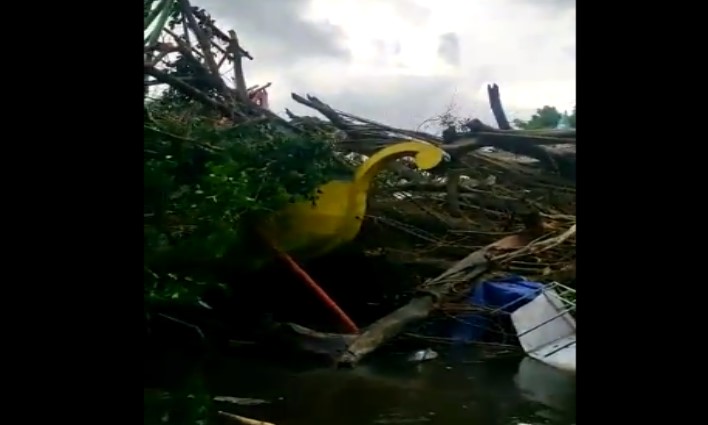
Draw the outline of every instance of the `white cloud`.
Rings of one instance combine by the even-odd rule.
[[[487,103],[486,83],[497,83],[501,88],[502,100],[510,118],[526,118],[537,108],[547,104],[570,110],[575,103],[575,7],[572,1],[479,0],[462,2],[455,0],[302,0],[293,21],[301,28],[306,24],[314,28],[327,28],[329,51],[334,51],[334,46],[348,51],[348,55],[303,54],[301,58],[286,61],[269,48],[274,43],[272,32],[267,44],[264,40],[267,27],[260,33],[254,29],[246,33],[236,25],[242,44],[254,54],[256,61],[249,63],[246,72],[250,84],[272,81],[271,98],[273,110],[281,111],[286,107],[301,112],[290,98],[290,92],[314,94],[334,107],[394,125],[414,127],[425,117],[442,111],[453,97],[460,110],[488,122],[492,120]],[[248,8],[234,10],[232,17],[226,2],[216,10],[206,7],[223,26],[248,19]],[[298,51],[297,30],[289,39],[281,41]],[[438,55],[442,38],[448,38],[446,54]],[[278,22],[278,29],[284,33],[288,24],[283,15]],[[451,64],[450,57],[460,60],[458,66]]]

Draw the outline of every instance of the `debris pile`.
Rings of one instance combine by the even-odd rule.
[[[386,146],[406,140],[421,140],[438,146],[449,155],[449,161],[429,171],[419,172],[405,160],[400,160],[380,177],[369,201],[370,205],[360,239],[367,253],[420,271],[415,296],[397,310],[367,327],[361,334],[344,338],[346,350],[336,358],[338,363],[353,365],[387,341],[437,312],[452,315],[470,312],[468,297],[476,282],[510,273],[545,282],[557,281],[575,287],[575,130],[547,130],[525,131],[511,129],[504,114],[497,86],[489,86],[490,105],[499,129],[472,118],[461,128],[448,128],[439,136],[422,132],[395,128],[338,110],[313,96],[291,95],[294,101],[313,109],[324,117],[298,116],[287,110],[285,118],[269,110],[266,90],[270,85],[247,87],[241,61],[254,58],[240,45],[235,31],[225,32],[218,28],[206,12],[190,6],[187,0],[166,1],[181,18],[174,27],[154,28],[146,40],[144,65],[146,92],[153,86],[166,85],[219,113],[221,126],[238,126],[247,122],[267,121],[275,128],[298,134],[314,134],[330,138],[342,167],[354,169],[366,157]],[[179,77],[166,71],[187,64],[191,76]],[[297,332],[311,337],[328,339],[333,337],[298,327]],[[233,66],[232,71],[224,72],[225,66]]]

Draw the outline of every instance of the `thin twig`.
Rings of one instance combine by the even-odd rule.
[[[162,71],[156,69],[152,64],[146,63],[144,68],[144,72],[159,81],[167,84],[181,91],[192,98],[201,102],[207,106],[215,109],[219,111],[227,117],[231,117],[235,114],[243,118],[243,115],[231,109],[231,108],[224,104],[211,98],[208,94],[204,93],[187,83]]]
[[[194,330],[199,336],[201,340],[206,340],[206,338],[204,334],[201,329],[197,326],[193,324],[184,321],[161,313],[157,315],[159,316],[174,322],[190,328]]]
[[[186,41],[181,39],[181,37],[169,29],[164,27],[164,31],[172,37],[179,45],[183,47],[188,51],[193,53],[197,55],[201,58],[204,58],[204,55],[197,49]],[[184,33],[187,34],[187,32]]]

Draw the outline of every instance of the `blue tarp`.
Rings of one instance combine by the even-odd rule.
[[[498,309],[507,313],[511,313],[536,297],[544,286],[542,283],[529,281],[520,276],[511,275],[501,279],[486,281],[479,283],[467,301],[472,305],[494,309]],[[489,319],[479,314],[470,314],[458,317],[457,324],[453,327],[451,337],[455,340],[461,342],[472,342],[480,339],[489,326]]]

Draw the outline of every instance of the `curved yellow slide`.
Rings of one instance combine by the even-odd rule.
[[[356,170],[354,179],[350,181],[332,180],[319,188],[319,196],[315,203],[307,201],[293,204],[269,218],[260,229],[277,250],[303,258],[312,258],[326,254],[337,247],[354,239],[359,232],[366,212],[368,191],[375,176],[394,160],[408,156],[413,156],[418,169],[426,170],[435,167],[446,157],[446,153],[434,145],[417,141],[405,141],[384,148],[373,155]]]

